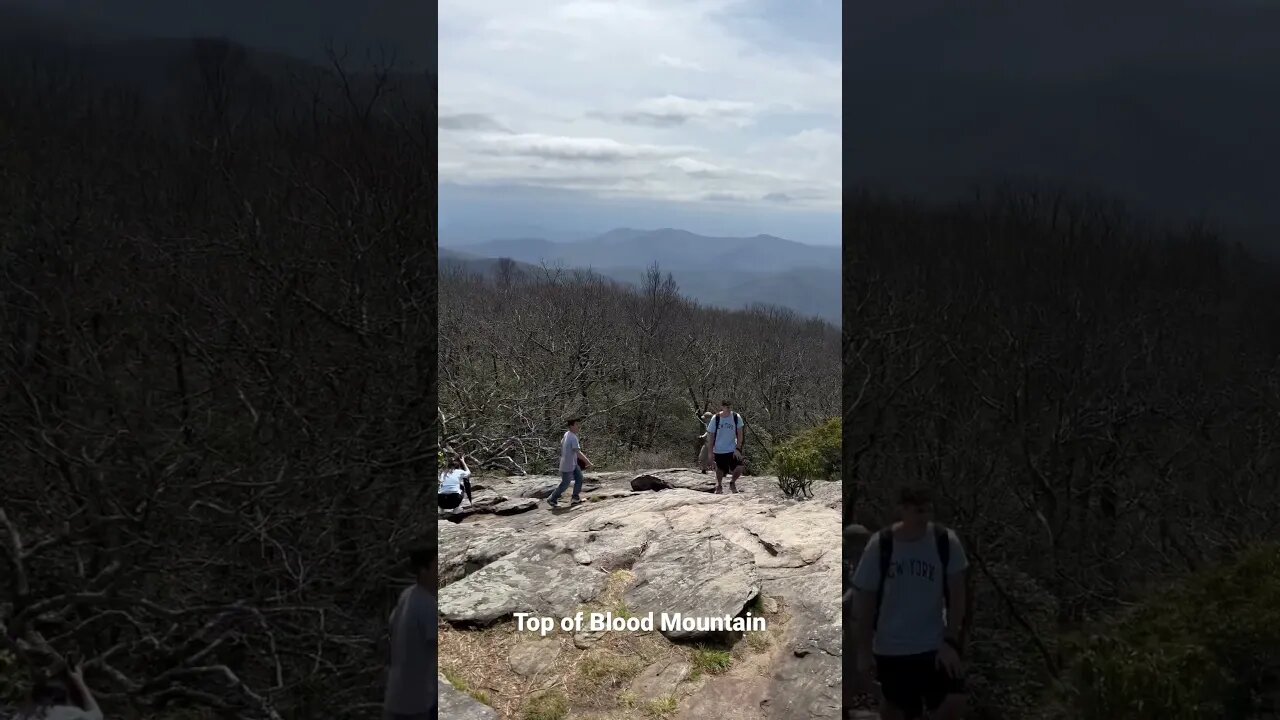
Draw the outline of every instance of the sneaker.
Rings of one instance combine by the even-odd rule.
[[[582,503],[583,501],[580,497],[576,497],[571,499],[571,505],[574,505]]]
[[[713,492],[713,494],[722,494],[723,490],[722,486],[718,485],[717,485]]]
[[[554,509],[559,507],[559,502],[548,499],[547,503],[550,507]]]
[[[739,493],[743,492],[736,486],[736,483],[731,483],[730,486],[730,492],[733,493]]]

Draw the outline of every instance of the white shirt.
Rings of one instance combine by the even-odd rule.
[[[470,477],[471,473],[461,469],[454,469],[441,474],[438,492],[438,494],[457,494],[461,493],[462,481]]]

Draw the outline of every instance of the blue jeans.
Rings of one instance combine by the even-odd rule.
[[[581,468],[576,468],[571,472],[561,472],[561,481],[558,487],[548,498],[548,502],[555,505],[572,481],[574,485],[572,500],[579,500],[584,479]]]

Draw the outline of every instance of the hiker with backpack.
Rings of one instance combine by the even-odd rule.
[[[698,441],[699,448],[698,455],[698,468],[702,474],[706,474],[711,466],[711,458],[710,435],[704,428],[704,432],[699,436]],[[709,425],[714,413],[708,411],[701,414],[701,421],[702,425]]]
[[[446,472],[440,473],[438,492],[438,507],[455,513],[460,509],[464,490],[467,501],[473,505],[471,486],[469,480],[472,474],[466,464],[464,455],[461,455],[450,461]]]
[[[581,450],[578,434],[580,418],[571,418],[566,421],[566,431],[562,439],[560,466],[561,481],[559,485],[547,499],[548,505],[553,509],[559,507],[559,500],[572,481],[573,489],[570,503],[575,505],[581,502],[581,491],[584,480],[582,470],[594,467]]]
[[[707,425],[708,443],[711,447],[716,468],[716,486],[714,491],[717,495],[722,492],[722,483],[725,476],[730,475],[730,493],[741,492],[736,485],[746,467],[742,453],[745,424],[740,414],[733,411],[731,401],[723,399],[720,412],[713,416]]]
[[[857,667],[862,676],[879,680],[882,720],[915,720],[929,716],[933,720],[953,720],[961,716],[966,692],[963,665],[964,629],[970,608],[967,580],[968,560],[955,532],[930,521],[930,497],[925,489],[906,487],[899,492],[901,520],[873,535],[867,543],[852,580],[857,596]]]

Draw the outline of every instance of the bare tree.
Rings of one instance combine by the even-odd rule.
[[[1058,672],[1057,640],[1099,613],[1115,610],[1147,584],[1198,567],[1234,547],[1274,535],[1277,520],[1263,509],[1280,499],[1271,476],[1278,453],[1277,316],[1275,269],[1231,252],[1196,227],[1184,233],[1151,233],[1126,219],[1113,204],[1074,201],[1061,194],[1012,191],[961,207],[931,210],[864,198],[846,208],[847,243],[844,358],[846,505],[854,521],[874,525],[889,520],[894,485],[911,479],[933,485],[939,496],[939,515],[969,539],[990,601],[980,603],[979,647],[992,648],[985,667],[1011,686],[1024,680],[999,664],[1010,656],[1041,664],[1046,678]]]
[[[733,395],[765,448],[771,438],[789,435],[836,414],[839,371],[835,329],[821,323],[807,323],[775,309],[741,312],[702,308],[682,297],[673,279],[654,265],[634,290],[587,273],[530,275],[512,283],[499,272],[495,278],[447,276],[440,306],[441,445],[476,458],[484,466],[520,472],[545,471],[556,457],[561,420],[568,415],[586,416],[586,435],[593,444],[593,460],[625,464],[640,454],[692,464],[691,439],[699,434],[700,412],[717,405],[722,396]]]
[[[317,73],[314,88],[284,87],[247,98],[241,78],[254,76],[230,45],[200,43],[190,62],[212,136],[181,121],[184,109],[111,90],[78,89],[55,103],[12,101],[0,172],[0,271],[0,451],[7,460],[0,516],[0,637],[32,676],[72,653],[80,657],[109,714],[156,716],[190,706],[237,718],[369,717],[378,710],[382,657],[376,650],[401,572],[400,553],[434,521],[423,504],[436,464],[436,339],[431,310],[435,300],[434,127],[427,133],[402,106],[392,115],[308,102],[308,92],[340,94]],[[1,97],[28,90],[6,73]]]

